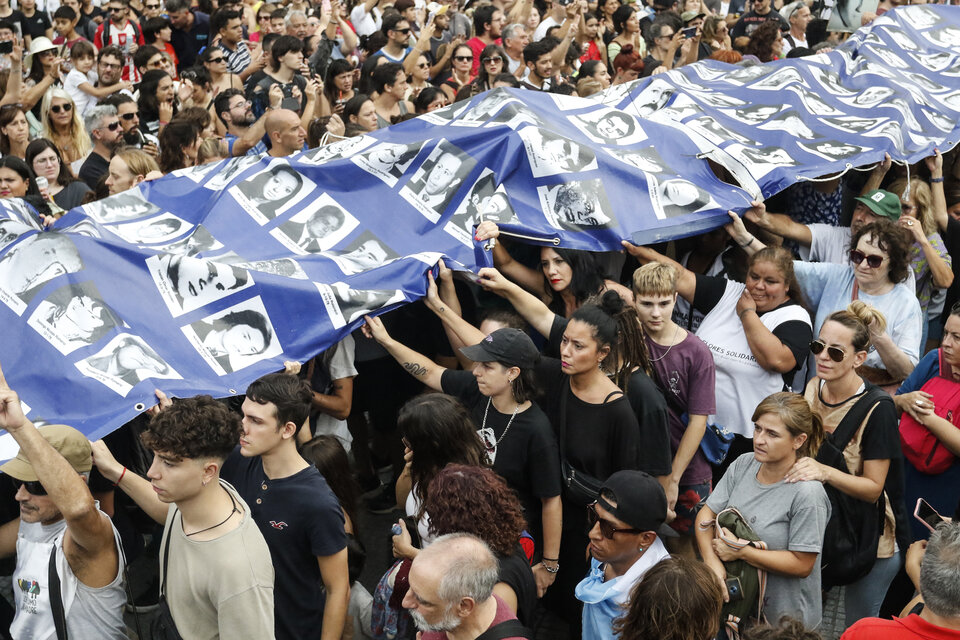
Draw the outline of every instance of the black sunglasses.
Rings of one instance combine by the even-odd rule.
[[[410,33],[411,29],[409,26],[408,28],[400,29],[392,29],[392,31],[406,35]]]
[[[123,119],[126,120],[132,120],[137,117],[139,116],[138,112],[132,112],[128,113],[125,113],[119,116]]]
[[[117,121],[103,127],[99,127],[101,129],[105,128],[111,131],[114,131],[118,129],[121,125],[119,121],[120,120]]]
[[[126,10],[126,8],[124,7],[110,7],[107,9],[111,12],[122,12]]]
[[[62,109],[62,111],[68,113],[72,111],[73,105],[69,103],[66,103],[62,105],[54,105],[50,107],[50,111],[54,113],[60,113]]]
[[[837,363],[842,362],[846,355],[844,351],[838,347],[825,345],[827,344],[818,339],[812,341],[809,346],[811,353],[818,356],[825,348],[830,359]]]
[[[220,57],[215,58],[211,58],[206,62],[211,63],[217,63],[224,62],[225,58],[224,56],[220,56]]]
[[[850,250],[850,260],[856,265],[860,265],[865,260],[867,261],[867,265],[871,268],[879,268],[882,264],[885,258],[879,255],[868,255],[856,249]]]
[[[462,62],[469,61],[473,61],[473,57],[472,55],[470,56],[454,56],[453,60]]]
[[[161,5],[157,4],[156,5],[152,5],[146,4],[148,5],[144,5],[144,8],[148,10],[153,10],[160,9]]]
[[[14,489],[18,491],[21,486],[23,486],[29,494],[36,496],[47,496],[47,491],[39,481],[22,481],[11,477],[11,481],[13,482]]]
[[[637,529],[631,528],[617,528],[610,522],[600,517],[596,509],[597,503],[596,501],[587,506],[587,512],[588,530],[592,529],[594,525],[599,524],[601,534],[607,539],[614,539],[615,533],[621,533],[638,534],[643,532]]]

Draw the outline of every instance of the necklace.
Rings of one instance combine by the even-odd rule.
[[[190,537],[216,528],[224,524],[232,517],[234,513],[239,513],[236,502],[231,493],[227,491],[229,497],[230,497],[232,505],[232,510],[224,520],[216,524],[192,533],[186,534],[185,532],[185,536]]]
[[[520,407],[520,403],[518,403],[511,416],[501,436],[494,442],[493,446],[486,446],[487,451],[494,451],[507,434],[514,419],[518,412]],[[489,409],[492,403],[492,397],[490,397],[486,406],[482,423],[481,431],[485,431],[487,419]]]
[[[672,348],[676,344],[676,340],[679,334],[680,326],[676,325],[675,332],[671,344],[664,353],[660,357],[656,358],[649,358],[650,362],[656,362],[661,360],[667,356]]]

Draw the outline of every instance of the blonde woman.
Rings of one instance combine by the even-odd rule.
[[[702,41],[708,44],[713,51],[724,50],[732,50],[732,45],[728,27],[724,18],[714,15],[708,15],[704,21],[702,29]]]
[[[72,98],[65,90],[59,87],[51,87],[44,96],[41,107],[42,136],[53,141],[59,150],[65,163],[70,164],[85,157],[91,150],[92,144],[89,136],[85,130]]]
[[[159,167],[153,157],[138,149],[124,148],[116,153],[110,161],[107,179],[105,183],[111,196],[134,187],[148,178],[152,179],[151,172],[159,172]]]

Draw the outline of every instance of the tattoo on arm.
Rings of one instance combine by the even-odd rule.
[[[427,372],[427,368],[417,363],[413,362],[406,362],[402,364],[404,369],[408,371],[412,375],[418,377],[424,376]]]

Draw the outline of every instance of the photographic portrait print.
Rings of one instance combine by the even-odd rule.
[[[793,136],[808,139],[821,137],[808,127],[797,111],[790,110],[778,114],[769,120],[757,126],[758,129],[773,131],[786,132]]]
[[[857,94],[849,97],[838,97],[840,101],[850,106],[859,107],[869,109],[876,107],[887,100],[894,95],[895,91],[888,87],[881,85],[874,85],[866,88]]]
[[[0,200],[0,218],[15,220],[28,225],[33,229],[40,230],[40,224],[36,218],[33,208],[27,204],[25,200],[17,198],[5,198]]]
[[[182,239],[158,248],[166,252],[176,254],[195,257],[199,256],[204,253],[219,251],[224,245],[215,239],[209,231],[202,225],[197,225],[191,234]]]
[[[551,131],[534,127],[527,127],[519,131],[533,176],[537,178],[565,173],[573,173],[597,169],[596,158],[592,150],[571,140]]]
[[[707,115],[701,117],[692,119],[685,122],[684,126],[694,131],[702,136],[712,143],[718,146],[731,141],[738,142],[742,144],[750,144],[750,139],[740,135],[719,123],[718,121]]]
[[[839,74],[831,70],[815,65],[809,65],[807,69],[818,83],[831,94],[835,96],[855,96],[857,92],[846,88],[841,82]]]
[[[780,167],[789,166],[794,166],[799,163],[792,159],[789,153],[781,147],[758,147],[733,144],[724,148],[724,150],[745,165],[751,174],[756,176],[761,177]]]
[[[386,289],[371,290],[367,289],[354,289],[342,282],[336,282],[329,285],[318,283],[314,283],[320,294],[325,308],[330,318],[334,328],[339,329],[361,318],[365,315],[405,300],[402,290]]]
[[[782,67],[772,73],[748,85],[749,89],[769,91],[781,90],[792,84],[804,84],[804,79],[799,70],[793,67]]]
[[[186,177],[199,184],[213,173],[222,165],[222,161],[217,161],[209,162],[203,165],[188,167],[171,172],[171,175],[179,177]]]
[[[93,281],[89,282],[69,284],[55,290],[39,303],[27,322],[36,331],[62,354],[67,355],[79,348],[94,344],[113,330],[124,326],[122,320],[103,300]]]
[[[468,107],[468,101],[462,101],[430,112],[419,116],[419,118],[436,125],[445,125],[449,124]]]
[[[362,135],[348,138],[323,146],[308,151],[302,154],[297,160],[306,164],[319,165],[336,159],[348,157],[363,150],[374,143],[375,139],[366,135]]]
[[[66,274],[76,273],[83,269],[84,265],[76,247],[67,235],[58,232],[48,231],[25,238],[7,249],[0,261],[0,300],[18,315],[22,315],[27,305],[47,282]]]
[[[614,218],[601,181],[597,179],[593,179],[554,185],[537,187],[542,212],[549,224],[555,228],[573,231],[582,231],[592,229],[603,229],[612,226]]]
[[[307,206],[277,228],[271,230],[270,234],[286,247],[295,253],[303,255],[325,251],[335,246],[356,229],[359,223],[357,219],[340,205],[328,193],[323,193],[311,202]]]
[[[648,117],[656,111],[665,106],[673,95],[674,87],[663,80],[655,79],[648,84],[646,88],[639,93],[624,110],[635,115],[637,118],[644,118]]]
[[[485,219],[501,224],[520,223],[502,185],[497,186],[493,172],[485,168],[480,176],[471,188],[467,196],[459,205],[453,214],[444,224],[444,231],[468,248],[472,248],[474,244],[475,226]]]
[[[336,251],[330,251],[325,254],[331,258],[345,275],[351,275],[374,269],[401,257],[370,231],[365,231],[353,241],[344,249]]]
[[[100,229],[91,219],[83,219],[72,225],[60,229],[64,234],[68,232],[75,235],[81,235],[87,237],[100,239],[102,236]]]
[[[181,375],[159,356],[156,351],[140,337],[126,333],[121,333],[108,342],[104,348],[92,356],[75,363],[76,368],[86,377],[97,380],[119,395],[126,397],[134,386],[147,379],[182,379]]]
[[[823,100],[816,94],[803,87],[795,85],[791,85],[785,89],[797,95],[805,109],[813,114],[821,116],[835,116],[844,115],[844,112],[832,106]]]
[[[900,15],[908,17],[908,22],[916,29],[924,29],[935,26],[940,20],[936,13],[920,5],[901,7]],[[958,41],[950,45],[960,44],[960,38]]]
[[[486,122],[485,126],[490,127],[505,126],[516,131],[522,124],[530,124],[538,126],[543,126],[543,121],[537,116],[535,112],[528,108],[519,101],[510,101],[496,115],[492,117]]]
[[[238,177],[245,171],[259,162],[262,157],[255,155],[246,155],[228,159],[217,172],[215,176],[202,185],[208,189],[218,191],[223,189],[234,179]]]
[[[193,226],[188,222],[168,212],[158,217],[121,224],[104,226],[105,229],[127,242],[139,245],[151,245],[161,243],[166,243],[185,234]]]
[[[424,142],[417,142],[409,144],[382,142],[359,154],[351,155],[350,160],[366,172],[377,177],[389,186],[393,188],[421,150]]]
[[[299,264],[295,260],[288,258],[279,258],[277,259],[267,260],[230,262],[231,265],[251,271],[256,271],[272,275],[293,278],[293,279],[304,280],[308,279],[307,275]]]
[[[26,233],[34,230],[34,228],[16,220],[8,219],[4,220],[0,218],[0,251]]]
[[[476,166],[475,160],[461,149],[445,140],[441,140],[434,148],[400,191],[400,196],[432,223],[436,223],[456,196],[461,185]]]
[[[139,189],[134,188],[94,202],[82,205],[82,209],[89,217],[98,222],[103,223],[125,222],[138,218],[156,215],[162,211],[159,207],[147,201],[143,196]]]
[[[254,282],[250,273],[244,269],[221,262],[174,254],[165,254],[147,257],[146,264],[154,282],[172,317],[177,317],[205,306],[252,286]]]
[[[693,98],[708,105],[716,107],[725,107],[729,108],[743,106],[747,102],[722,93],[712,91],[702,90],[693,95]]]
[[[841,161],[872,150],[872,148],[836,141],[828,141],[830,140],[807,143],[797,142],[798,146],[806,152],[828,161]]]
[[[859,134],[876,127],[890,119],[886,117],[869,117],[847,116],[839,117],[825,117],[820,119],[820,121],[832,127],[851,134]]]
[[[721,112],[739,122],[750,124],[759,124],[768,121],[785,108],[783,105],[773,105],[755,104],[739,108],[729,109],[720,109]]]
[[[237,202],[258,224],[263,225],[288,211],[314,191],[316,185],[294,168],[284,159],[276,159],[263,171],[256,173],[239,183],[231,187],[227,191]]]
[[[605,149],[606,153],[619,161],[648,173],[665,173],[669,167],[654,147],[646,147],[638,150],[628,149]]]
[[[283,350],[261,298],[257,296],[181,328],[183,333],[197,352],[217,375],[229,374],[259,362],[281,355]]]
[[[680,178],[665,179],[649,173],[646,177],[649,195],[654,212],[658,219],[663,220],[673,217],[694,213],[703,210],[715,208],[718,206],[708,192],[691,182]]]
[[[454,126],[475,127],[483,125],[489,120],[494,117],[497,112],[507,104],[512,103],[516,103],[521,104],[519,100],[513,97],[505,91],[494,90],[487,93],[473,106],[464,111],[461,117],[449,122]]]

